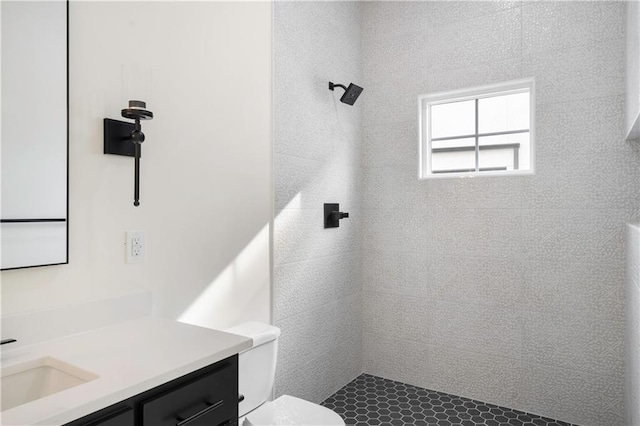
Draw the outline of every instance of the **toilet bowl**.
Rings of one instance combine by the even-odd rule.
[[[337,426],[345,426],[344,422],[338,414],[327,408],[302,399],[287,395],[283,395],[273,401],[269,401],[274,383],[277,358],[277,345],[280,329],[270,325],[258,322],[247,322],[224,331],[251,338],[254,346],[239,354],[239,392],[243,397],[239,405],[239,426],[278,426],[282,425]]]
[[[266,402],[261,406],[244,417],[238,424],[244,426],[298,425],[319,426],[344,426],[345,424],[341,417],[336,413],[329,409],[302,399],[287,395],[284,395],[271,402]]]

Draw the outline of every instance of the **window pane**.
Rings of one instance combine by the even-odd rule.
[[[437,141],[433,141],[431,145],[432,149],[448,148],[467,147],[475,147],[475,138],[465,138],[461,139],[452,139]]]
[[[431,139],[436,138],[467,135],[475,134],[475,100],[456,102],[451,103],[431,105]]]
[[[440,141],[445,142],[447,146],[433,147],[431,154],[432,173],[460,172],[467,171],[475,171],[475,138],[466,138],[452,141]]]
[[[479,100],[479,133],[485,133],[501,132],[505,131],[529,129],[529,92],[483,98]]]
[[[480,151],[479,152],[479,169],[521,170],[530,170],[529,137],[529,133],[518,133],[518,134],[483,137],[479,138]]]
[[[420,178],[427,178],[431,175],[438,175],[452,178],[459,174],[478,176],[485,174],[529,174],[534,170],[533,136],[535,123],[531,119],[532,110],[531,103],[535,97],[533,90],[533,78],[489,86],[421,95],[419,106],[422,121],[420,138],[422,145],[420,151]]]

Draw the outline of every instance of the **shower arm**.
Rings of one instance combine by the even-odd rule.
[[[346,93],[347,87],[341,84],[336,84],[332,82],[329,82],[329,90],[334,91],[334,88],[337,87],[341,87]]]

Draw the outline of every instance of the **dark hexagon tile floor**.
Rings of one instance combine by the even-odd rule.
[[[347,425],[367,426],[372,425],[404,425],[466,426],[572,426],[567,423],[453,395],[426,389],[366,374],[362,374],[354,380],[325,400],[322,405],[332,409],[342,417]]]

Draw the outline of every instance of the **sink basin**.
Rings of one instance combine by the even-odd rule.
[[[2,392],[1,397],[0,410],[4,411],[82,384],[83,384],[99,377],[92,373],[51,357],[44,357],[1,369],[1,386]]]

